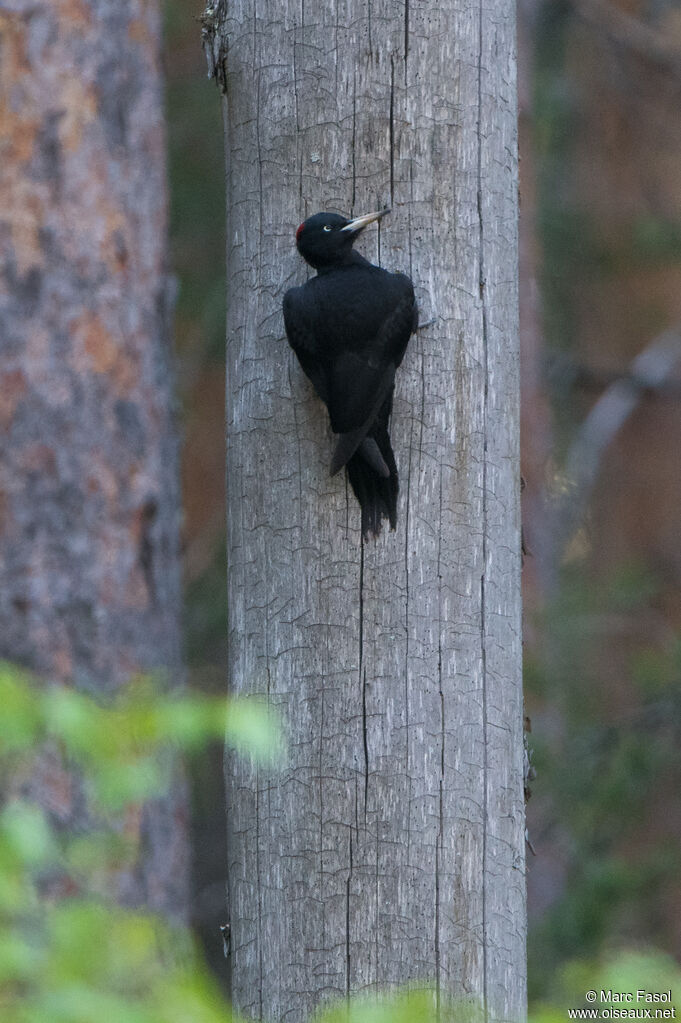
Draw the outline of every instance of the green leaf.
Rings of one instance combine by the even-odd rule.
[[[249,754],[258,760],[275,763],[281,759],[284,750],[280,718],[273,709],[258,698],[243,698],[230,700],[227,707],[226,728],[226,742],[234,747],[240,752]]]
[[[36,697],[28,676],[4,662],[0,661],[0,704],[2,711],[0,718],[0,755],[15,751],[28,749],[37,743],[42,734],[44,724],[41,703]]]
[[[39,807],[21,800],[13,800],[0,813],[0,836],[12,854],[26,867],[33,867],[58,857],[58,849],[44,812]]]
[[[339,1003],[321,1012],[316,1018],[317,1023],[483,1023],[484,1015],[481,1004],[469,999],[457,1002],[442,995],[438,1001],[434,988],[422,988],[353,998],[348,1002]]]
[[[42,949],[31,944],[18,933],[18,929],[7,929],[3,927],[0,930],[0,985],[6,985],[12,982],[21,982],[24,986],[27,982],[39,980],[43,959]]]
[[[193,697],[168,700],[158,705],[157,716],[159,732],[169,740],[187,750],[192,750],[200,747],[210,740],[224,737],[226,722],[227,706],[224,698],[204,698]]]
[[[89,780],[95,800],[102,809],[114,812],[122,810],[125,806],[143,802],[164,792],[169,780],[163,776],[161,763],[153,756],[137,758],[127,763],[106,762],[94,765],[91,770]]]
[[[26,1018],[31,1023],[90,1023],[98,1020],[119,1023],[158,1023],[153,1014],[127,997],[96,989],[83,985],[65,985],[44,992],[27,1007]]]

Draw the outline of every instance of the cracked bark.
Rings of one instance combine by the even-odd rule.
[[[474,3],[372,3],[370,27],[365,5],[321,0],[303,23],[300,7],[231,0],[214,14],[221,27],[207,47],[227,85],[228,247],[227,404],[230,680],[235,691],[262,693],[281,711],[290,740],[284,770],[271,773],[230,757],[227,766],[233,994],[237,1009],[254,1018],[302,1020],[323,1000],[405,983],[435,982],[442,995],[486,997],[489,1020],[520,1019],[524,1012],[524,845],[520,660],[517,323],[517,190],[514,7],[508,0]],[[358,512],[342,479],[327,477],[331,443],[325,416],[286,344],[280,309],[284,290],[306,276],[292,239],[299,221],[321,208],[360,214],[390,201],[394,212],[359,248],[385,266],[410,272],[417,288],[422,320],[435,322],[413,339],[398,378],[392,430],[401,476],[398,531],[362,546]]]
[[[179,673],[179,500],[168,359],[172,289],[166,270],[166,195],[158,3],[143,0],[123,0],[116,4],[35,0],[30,5],[9,2],[0,8],[0,116],[3,126],[0,245],[0,655],[58,683],[97,693],[113,692],[135,674],[166,669],[175,682]],[[181,918],[187,913],[186,794],[178,774],[170,796],[133,809],[126,821],[126,833],[138,852],[136,865],[111,878],[110,890],[122,903],[146,906]],[[50,778],[64,770],[46,755],[36,766],[35,796],[63,826],[86,831],[92,823],[78,784],[64,785],[63,799],[52,799]]]

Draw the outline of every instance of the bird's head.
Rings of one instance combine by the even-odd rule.
[[[369,224],[383,217],[389,210],[385,209],[378,212],[370,213],[350,220],[336,213],[318,213],[305,220],[296,230],[296,242],[299,253],[314,269],[330,268],[348,262],[353,244],[361,231]]]

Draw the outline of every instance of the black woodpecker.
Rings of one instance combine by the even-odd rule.
[[[385,517],[395,529],[398,475],[388,429],[392,407],[395,373],[403,358],[410,337],[417,325],[418,313],[412,282],[406,274],[389,272],[374,265],[352,248],[362,229],[390,211],[386,210],[350,219],[334,213],[318,213],[305,220],[297,229],[296,242],[299,253],[318,273],[301,286],[286,291],[283,303],[284,321],[288,339],[304,371],[328,409],[332,431],[338,436],[329,472],[334,475],[345,466],[353,490],[361,508],[362,536],[378,535]]]

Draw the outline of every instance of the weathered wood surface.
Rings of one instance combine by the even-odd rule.
[[[114,690],[136,673],[164,668],[176,677],[179,664],[179,503],[175,431],[171,411],[165,164],[160,53],[160,9],[155,0],[52,2],[11,0],[0,7],[0,102],[2,129],[0,186],[0,655],[59,682],[95,692]],[[187,842],[182,785],[168,797],[130,814],[125,833],[140,844],[137,867],[112,879],[111,894],[179,916],[187,911]],[[51,760],[34,786],[38,797],[65,826],[87,828],[89,816],[80,792]]]
[[[275,1021],[304,1019],[318,1002],[394,984],[432,980],[442,992],[485,998],[490,1019],[521,1019],[525,1001],[518,438],[517,189],[514,5],[508,0],[473,3],[328,0],[299,4],[230,0],[207,16],[209,56],[227,89],[228,241],[227,408],[230,674],[235,691],[262,693],[284,715],[289,739],[289,755],[281,773],[228,759],[228,815],[233,991],[236,1007],[249,1016]],[[324,414],[285,340],[280,304],[286,288],[305,279],[306,270],[294,249],[294,231],[303,217],[326,207],[354,215],[389,204],[394,210],[377,231],[367,231],[358,247],[384,266],[407,271],[415,281],[423,321],[436,320],[414,338],[398,376],[392,433],[401,479],[398,530],[362,547],[357,506],[342,477],[327,476],[332,444]]]

